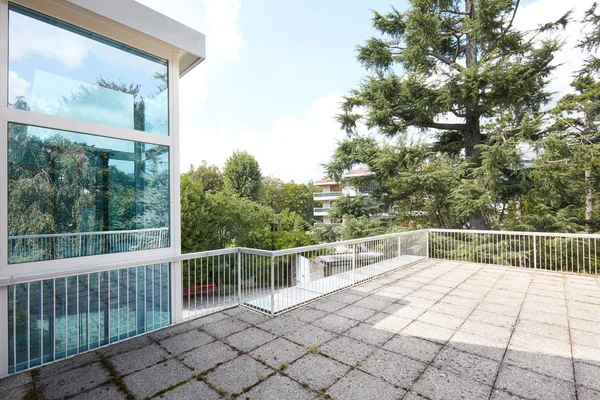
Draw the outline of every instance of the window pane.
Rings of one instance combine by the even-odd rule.
[[[9,262],[14,263],[46,260],[169,247],[169,156],[168,147],[10,123],[8,127],[9,166],[9,211],[8,219],[9,241]]]
[[[123,128],[168,135],[168,100],[167,61],[145,53],[114,41],[16,5],[10,3],[9,20],[9,83],[8,102],[11,107],[64,117],[111,125]]]

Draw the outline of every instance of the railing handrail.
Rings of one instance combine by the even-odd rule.
[[[491,234],[521,235],[534,236],[567,237],[582,238],[600,238],[599,234],[576,234],[541,232],[495,231],[477,230],[442,229],[432,228],[415,230],[341,241],[272,251],[250,248],[237,247],[158,257],[156,258],[134,260],[126,262],[103,265],[94,265],[62,270],[55,270],[42,273],[11,275],[0,275],[0,287],[17,283],[29,282],[38,280],[72,276],[92,272],[100,272],[131,267],[182,261],[220,255],[243,253],[272,257],[284,256],[292,254],[342,246],[408,235],[425,232]],[[0,265],[0,271],[4,268],[15,265]]]
[[[119,234],[134,233],[140,233],[156,231],[168,231],[169,229],[167,226],[162,228],[149,228],[141,229],[125,230],[103,231],[82,232],[64,233],[43,234],[29,235],[17,235],[8,237],[9,240],[22,239],[34,239],[38,238],[61,237],[74,237],[88,235],[92,236],[97,235]]]
[[[318,244],[317,245],[305,246],[293,248],[278,250],[272,252],[274,257],[292,254],[293,253],[304,252],[322,249],[347,245],[356,244],[362,242],[378,240],[390,238],[400,236],[413,234],[423,232],[427,232],[427,229],[420,229],[422,230],[417,230],[398,232],[394,233],[375,236],[366,237],[357,239],[353,239],[342,241]]]
[[[600,234],[572,233],[539,232],[523,231],[507,231],[485,230],[452,229],[430,228],[426,230],[430,232],[455,233],[463,233],[486,234],[500,234],[511,235],[534,236],[559,237],[587,238],[593,239],[600,239]]]

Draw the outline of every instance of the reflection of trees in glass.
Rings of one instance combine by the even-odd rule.
[[[168,227],[169,217],[169,197],[168,148],[159,146],[134,143],[139,152],[133,153],[101,148],[86,142],[87,138],[82,136],[81,142],[76,142],[53,130],[51,135],[41,137],[33,131],[39,129],[11,123],[9,127],[9,235],[26,235],[136,229]],[[130,172],[124,167],[109,164],[113,160],[132,165]]]

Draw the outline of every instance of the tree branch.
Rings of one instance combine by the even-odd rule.
[[[448,13],[458,15],[469,15],[469,13],[461,11],[455,10],[447,10],[445,9],[438,12],[443,13]]]
[[[462,66],[442,55],[436,53],[431,50],[427,52],[427,54],[434,57],[445,64],[462,71],[463,67]]]
[[[455,130],[462,131],[467,130],[469,126],[467,124],[455,123],[437,123],[434,122],[421,125],[427,128],[428,128],[444,130]]]

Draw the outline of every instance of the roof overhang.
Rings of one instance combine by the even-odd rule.
[[[180,51],[179,65],[180,77],[184,75],[205,59],[205,35],[134,0],[65,0],[70,3],[158,40]]]

